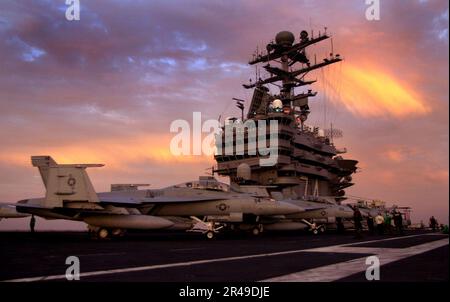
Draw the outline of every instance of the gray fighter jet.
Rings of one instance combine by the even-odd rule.
[[[18,215],[32,214],[47,219],[62,219],[82,221],[88,224],[89,229],[99,238],[122,235],[126,229],[172,229],[189,230],[206,234],[207,238],[211,238],[228,223],[234,226],[245,225],[251,225],[255,230],[260,228],[260,219],[273,216],[283,217],[303,210],[294,204],[276,200],[268,196],[263,197],[249,192],[238,192],[210,177],[201,177],[199,181],[189,182],[161,189],[149,190],[137,190],[138,185],[114,185],[111,192],[96,193],[86,171],[87,168],[104,166],[97,164],[58,164],[49,156],[31,156],[32,164],[39,169],[46,191],[45,197],[22,200],[14,205]]]
[[[337,218],[344,219],[352,219],[354,214],[353,209],[347,205],[341,205],[336,203],[332,197],[313,197],[309,199],[299,198],[297,199],[287,198],[279,191],[277,186],[236,186],[237,191],[251,193],[255,195],[268,197],[294,205],[302,209],[295,213],[283,215],[282,217],[272,216],[263,218],[261,222],[265,230],[278,231],[291,231],[307,229],[314,234],[325,232],[327,225],[336,224]]]

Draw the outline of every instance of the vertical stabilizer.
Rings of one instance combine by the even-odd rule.
[[[44,184],[47,188],[47,184],[49,169],[50,166],[57,166],[57,163],[53,159],[51,156],[32,156],[31,158],[32,164],[34,167],[38,167],[41,176]]]
[[[99,202],[98,197],[86,171],[86,168],[91,167],[102,167],[102,164],[58,164],[49,156],[32,156],[32,162],[33,166],[38,167],[42,177],[46,190],[46,197],[44,202],[44,206],[52,208],[53,207],[62,207],[65,202]]]

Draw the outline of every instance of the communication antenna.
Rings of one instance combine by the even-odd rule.
[[[207,172],[204,174],[210,175],[214,177],[216,171],[214,165],[210,167],[205,169],[205,171],[210,171],[212,172]]]
[[[334,139],[337,138],[342,138],[343,136],[343,131],[339,129],[333,128],[333,125],[332,122],[329,129],[324,129],[324,132],[325,136],[329,138],[332,144],[333,142],[334,144]]]
[[[334,52],[333,39],[331,36],[330,40],[331,44],[331,56],[335,55],[334,54]]]
[[[236,107],[240,109],[241,111],[241,120],[244,121],[244,110],[245,106],[244,104],[245,100],[235,98],[231,98],[236,101]]]

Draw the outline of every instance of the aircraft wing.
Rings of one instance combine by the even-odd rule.
[[[134,205],[136,206],[152,204],[171,203],[180,203],[201,202],[212,201],[223,200],[226,198],[220,197],[203,197],[199,196],[199,197],[190,196],[182,197],[160,196],[152,198],[147,198],[141,199],[130,197],[119,196],[115,197],[113,196],[108,197],[100,198],[100,204],[106,204],[127,206]]]
[[[59,218],[66,218],[65,216],[70,212],[70,216],[80,213],[88,215],[92,212],[93,213],[105,212],[102,206],[112,205],[127,208],[137,208],[145,205],[169,203],[180,203],[199,202],[221,200],[227,199],[223,197],[213,196],[209,197],[203,196],[193,196],[179,197],[161,196],[150,198],[136,198],[136,197],[120,195],[116,196],[109,194],[107,196],[103,196],[100,192],[98,203],[88,203],[89,207],[83,206],[78,208],[75,204],[73,208],[65,208],[65,213],[59,213],[64,215]],[[21,202],[12,204],[0,203],[0,219],[5,218],[19,218],[26,217],[30,215],[28,212],[34,212],[42,210],[52,212],[52,216],[57,216],[55,211],[52,211],[54,207],[49,207],[37,201],[43,200],[45,198],[35,198],[33,199],[25,200],[28,202]]]
[[[147,198],[142,202],[147,204],[150,203],[182,203],[197,202],[212,201],[223,200],[228,198],[220,197],[195,197],[191,196],[181,197],[173,197],[167,196],[167,197],[161,196],[163,197]]]

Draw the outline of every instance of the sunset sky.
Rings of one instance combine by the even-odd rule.
[[[192,112],[199,111],[205,119],[240,115],[231,98],[244,98],[249,105],[251,93],[240,86],[254,76],[256,70],[246,64],[258,45],[261,50],[281,30],[291,30],[297,38],[301,30],[327,31],[333,38],[334,51],[343,57],[344,61],[308,76],[319,81],[311,87],[319,94],[309,102],[312,109],[308,124],[323,127],[332,124],[343,131],[344,137],[335,141],[336,145],[349,149],[345,157],[359,160],[360,172],[354,176],[355,186],[346,191],[351,195],[385,200],[390,204],[413,206],[413,221],[427,220],[433,214],[439,221],[448,223],[449,187],[449,69],[449,9],[447,0],[381,0],[380,21],[367,21],[365,0],[189,1],[165,1],[81,0],[81,21],[65,20],[66,1],[39,1],[1,0],[0,5],[0,202],[13,202],[25,198],[42,196],[45,191],[37,169],[31,166],[30,155],[51,155],[60,163],[105,163],[106,167],[89,170],[96,191],[107,191],[111,183],[149,183],[155,188],[194,179],[205,174],[214,163],[213,157],[204,156],[173,157],[168,149],[173,134],[169,132],[170,123],[176,119],[192,120]],[[307,55],[321,59],[330,52],[330,41],[312,49]],[[12,220],[0,221],[0,230],[26,227],[28,220]],[[39,228],[80,228],[78,224],[40,221]]]

